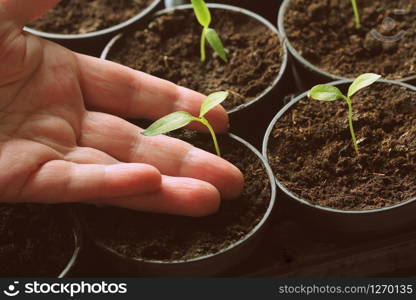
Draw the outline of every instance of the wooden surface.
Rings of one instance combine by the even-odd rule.
[[[408,276],[413,274],[416,267],[416,226],[412,228],[407,228],[395,234],[374,238],[370,236],[363,236],[357,237],[334,232],[317,231],[314,227],[307,224],[295,223],[288,218],[276,221],[257,250],[247,262],[226,275],[249,277],[366,277],[389,276]]]

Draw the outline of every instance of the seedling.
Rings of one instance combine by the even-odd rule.
[[[154,136],[166,133],[183,127],[194,121],[200,122],[207,127],[212,137],[217,155],[221,157],[221,154],[216,136],[214,131],[208,120],[203,116],[216,106],[223,102],[228,96],[228,92],[220,91],[222,92],[218,92],[210,94],[203,102],[200,109],[199,117],[195,117],[189,113],[184,111],[178,111],[165,116],[151,124],[146,130],[141,133],[146,136]]]
[[[357,0],[351,0],[352,6],[354,13],[355,19],[355,23],[356,29],[360,29],[361,27],[361,23],[359,11],[357,3]]]
[[[222,42],[219,36],[215,30],[209,27],[211,20],[211,16],[210,12],[208,8],[203,0],[192,0],[192,3],[195,14],[198,21],[203,28],[201,36],[200,48],[201,56],[201,61],[206,61],[206,40],[208,42],[215,52],[224,62],[228,61]]]
[[[357,77],[349,87],[347,96],[344,95],[337,87],[329,85],[316,85],[309,91],[308,96],[310,98],[321,101],[334,101],[339,99],[343,99],[347,102],[348,108],[348,114],[349,128],[351,133],[353,145],[355,150],[356,154],[359,155],[358,145],[353,126],[353,111],[351,97],[360,90],[371,85],[378,80],[382,76],[375,74],[371,73],[367,73],[361,75]]]

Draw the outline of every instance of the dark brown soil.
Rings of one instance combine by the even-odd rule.
[[[372,72],[380,74],[385,78],[398,79],[416,75],[416,2],[412,0],[359,0],[362,26],[360,30],[356,29],[350,1],[340,0],[292,0],[286,15],[285,24],[286,35],[293,46],[299,54],[314,65],[330,73],[345,77],[352,78],[367,72]],[[395,37],[394,41],[388,40]]]
[[[273,169],[278,178],[288,189],[301,198],[318,205],[346,210],[365,210],[390,206],[409,199],[416,196],[416,92],[394,85],[381,83],[376,84],[361,91],[353,97],[355,130],[360,144],[360,154],[358,158],[353,149],[347,119],[346,101],[325,102],[303,99],[290,110],[277,122],[269,143],[268,154]]]
[[[237,142],[228,138],[220,137],[220,147],[224,154],[224,158],[235,164],[245,175],[245,188],[242,195],[238,199],[230,201],[223,201],[219,212],[212,216],[201,218],[194,218],[143,213],[114,208],[97,208],[89,207],[85,208],[87,223],[89,228],[96,238],[123,255],[134,258],[162,260],[181,260],[190,259],[217,252],[240,240],[256,226],[263,217],[268,207],[270,199],[270,182],[261,162],[255,154]],[[209,137],[187,133],[190,139],[185,139],[197,146],[212,152],[212,143]]]
[[[148,7],[155,0],[119,0],[115,1],[111,0],[61,0],[56,6],[41,18],[28,25],[30,27],[44,32],[64,34],[80,34],[92,32],[108,28],[121,23],[133,17]]]
[[[211,27],[217,30],[228,53],[229,62],[225,63],[216,56],[207,43],[207,62],[200,62],[200,37],[202,29],[197,22],[192,10],[180,10],[159,17],[149,24],[145,30],[126,35],[116,44],[110,53],[109,59],[156,76],[160,77],[200,92],[206,94],[221,90],[230,90],[232,95],[222,104],[229,110],[243,103],[249,102],[273,83],[279,73],[281,62],[281,48],[278,36],[267,27],[258,21],[245,15],[220,9],[211,9],[213,21]]]
[[[0,277],[57,277],[64,269],[68,263],[74,251],[74,241],[72,227],[68,225],[68,218],[63,216],[62,207],[54,206],[27,204],[0,204]]]

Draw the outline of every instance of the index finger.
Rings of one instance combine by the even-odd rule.
[[[170,82],[115,63],[84,55],[77,54],[80,70],[80,78],[81,86],[87,107],[93,110],[114,114],[121,117],[128,118],[143,118],[155,120],[175,111],[186,111],[197,116],[199,113],[200,107],[205,97],[201,94]],[[218,105],[207,114],[206,117],[217,132],[225,132],[228,128],[228,116],[225,110],[222,106]],[[197,129],[205,130],[205,128],[197,124]]]

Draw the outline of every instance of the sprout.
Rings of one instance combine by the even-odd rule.
[[[358,7],[357,2],[357,0],[351,0],[352,5],[354,13],[355,19],[355,23],[356,29],[360,29],[361,27],[360,16]]]
[[[216,106],[223,102],[228,96],[228,92],[221,91],[221,92],[212,93],[204,100],[201,106],[200,111],[199,117],[193,117],[189,112],[181,111],[175,112],[165,116],[151,124],[146,130],[141,133],[146,136],[154,136],[166,133],[183,127],[194,121],[200,122],[207,127],[211,135],[214,142],[216,152],[218,156],[222,156],[219,148],[217,139],[214,131],[208,120],[203,116]]]
[[[215,30],[209,27],[211,20],[211,16],[210,12],[208,8],[203,0],[192,0],[192,3],[195,14],[198,21],[203,28],[201,36],[201,61],[206,61],[206,48],[205,50],[206,43],[206,39],[210,45],[216,53],[223,61],[227,62],[227,57],[221,40],[219,36]]]
[[[354,149],[358,156],[359,152],[358,145],[356,138],[353,126],[353,113],[351,97],[360,90],[371,85],[378,80],[382,76],[375,74],[371,73],[367,73],[361,75],[355,79],[349,88],[347,96],[344,95],[337,87],[329,85],[316,85],[309,91],[308,96],[310,98],[321,101],[334,101],[339,99],[343,99],[347,102],[348,108],[348,116],[349,126],[352,138]]]

